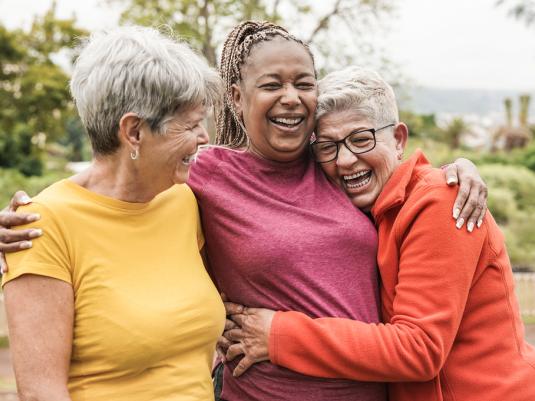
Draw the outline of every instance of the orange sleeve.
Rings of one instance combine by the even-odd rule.
[[[412,204],[406,203],[397,218],[402,220],[394,237],[387,234],[386,238],[397,241],[399,253],[399,270],[393,305],[392,319],[387,324],[370,324],[342,318],[324,318],[312,319],[299,312],[278,312],[273,320],[269,343],[270,360],[274,363],[308,375],[330,378],[345,378],[363,381],[428,381],[436,376],[447,358],[460,324],[473,278],[487,233],[486,222],[481,228],[469,234],[466,229],[458,230],[451,216],[451,209],[456,193],[455,189],[428,186],[413,193],[410,199],[416,199]]]

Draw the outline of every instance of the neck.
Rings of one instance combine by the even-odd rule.
[[[95,157],[90,168],[83,172],[71,178],[75,183],[91,191],[108,197],[127,202],[134,203],[146,203],[153,199],[160,191],[156,191],[151,183],[145,183],[140,173],[132,166],[132,162],[129,158],[121,157],[118,153],[110,156],[99,156]]]

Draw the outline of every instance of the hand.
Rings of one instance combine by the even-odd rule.
[[[16,213],[17,207],[31,203],[30,197],[24,191],[18,191],[13,197],[9,205],[5,209],[0,212],[0,269],[2,274],[8,271],[4,253],[7,252],[16,252],[25,249],[30,248],[32,244],[31,239],[41,236],[43,231],[36,229],[12,230],[9,227],[26,224],[39,220],[40,216],[36,214],[20,213]]]
[[[222,363],[226,363],[227,359],[226,358],[226,354],[229,348],[233,343],[225,337],[229,330],[240,328],[239,326],[231,320],[227,318],[225,324],[224,332],[218,339],[216,345],[216,352],[219,358]]]
[[[228,348],[226,355],[226,360],[230,361],[239,355],[244,354],[244,356],[238,364],[233,373],[233,377],[239,377],[251,366],[255,363],[267,360],[269,360],[269,335],[271,328],[272,319],[276,312],[271,310],[258,308],[247,308],[237,305],[242,308],[242,313],[231,314],[231,319],[241,328],[231,329],[224,334],[228,341],[236,342]],[[226,305],[227,308],[232,308],[237,304]]]
[[[453,209],[453,218],[456,219],[456,225],[460,230],[466,221],[468,231],[471,233],[476,225],[479,229],[483,222],[487,207],[487,200],[488,190],[475,165],[469,160],[462,158],[456,160],[454,164],[450,164],[446,168],[447,185],[455,185],[460,184],[459,191]]]

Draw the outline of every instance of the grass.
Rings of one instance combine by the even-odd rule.
[[[9,346],[9,338],[6,336],[0,336],[0,348],[8,348]]]
[[[523,321],[525,325],[535,325],[535,316],[523,316]]]

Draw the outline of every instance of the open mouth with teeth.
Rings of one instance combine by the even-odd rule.
[[[348,188],[352,189],[364,187],[366,185],[371,181],[372,174],[372,170],[366,170],[350,175],[344,175],[343,178],[344,185]]]
[[[193,154],[191,154],[187,156],[182,159],[182,163],[185,165],[189,165],[188,166],[195,161],[197,154],[197,152]]]
[[[268,119],[274,124],[285,128],[292,128],[296,127],[304,121],[305,119],[304,117],[286,118],[279,118],[273,117]]]

